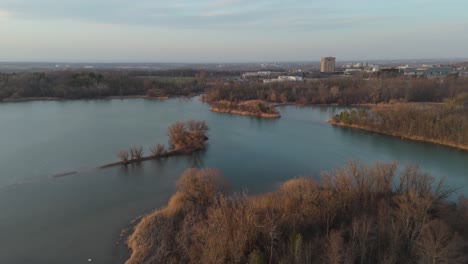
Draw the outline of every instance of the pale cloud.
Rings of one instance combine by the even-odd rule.
[[[248,1],[244,0],[225,0],[221,1],[214,1],[210,3],[210,5],[215,6],[220,6],[220,7],[236,5],[246,3],[248,3]]]
[[[11,13],[5,10],[0,9],[0,20],[6,20],[10,18],[11,17]]]
[[[229,16],[238,14],[240,13],[235,11],[229,10],[212,10],[200,14],[200,16],[205,17],[212,17]]]
[[[464,0],[405,0],[383,1],[361,0],[204,0],[0,0],[0,60],[34,59],[39,60],[70,60],[143,61],[198,61],[263,60],[268,58],[275,60],[304,59],[304,54],[309,58],[317,58],[327,53],[342,57],[375,57],[388,56],[395,57],[412,56],[421,57],[468,56],[466,45],[468,41],[466,14],[468,1]]]

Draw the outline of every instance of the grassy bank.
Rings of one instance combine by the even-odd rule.
[[[468,259],[468,200],[461,196],[456,204],[447,200],[453,190],[413,166],[398,170],[396,164],[376,164],[372,166],[359,165],[351,162],[345,167],[322,174],[319,183],[310,178],[299,178],[285,182],[277,191],[255,196],[240,194],[227,195],[226,183],[218,171],[211,169],[190,169],[183,173],[177,183],[178,190],[171,198],[168,205],[143,217],[128,240],[131,256],[126,264],[159,263],[465,263]]]

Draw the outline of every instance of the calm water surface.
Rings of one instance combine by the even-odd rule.
[[[122,263],[126,256],[118,242],[120,233],[134,218],[164,205],[175,190],[175,182],[181,172],[190,167],[216,167],[229,179],[233,191],[247,190],[253,192],[272,190],[285,180],[299,176],[313,176],[352,160],[370,163],[377,161],[389,162],[397,159],[400,164],[417,163],[425,171],[438,176],[445,176],[447,183],[460,188],[460,193],[468,194],[468,154],[442,147],[329,126],[324,122],[338,109],[331,107],[304,107],[288,106],[280,107],[282,118],[278,120],[267,120],[209,112],[208,106],[195,99],[186,100],[178,99],[164,101],[135,99],[129,100],[5,103],[0,105],[0,263],[87,263],[90,258],[95,263]],[[160,161],[149,161],[137,166],[120,167],[97,171],[88,169],[104,163],[114,161],[116,151],[135,145],[148,145],[167,142],[166,129],[170,123],[189,119],[206,120],[210,128],[208,150],[189,157],[174,157]],[[72,170],[85,171],[81,174],[55,179],[49,175]]]

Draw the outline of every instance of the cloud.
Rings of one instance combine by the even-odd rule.
[[[241,4],[249,2],[245,0],[224,0],[222,1],[214,1],[210,3],[210,5],[215,6],[222,7],[236,5]]]
[[[222,17],[236,15],[240,14],[241,13],[231,10],[209,10],[211,11],[204,12],[199,15],[202,17]]]
[[[71,20],[88,22],[98,24],[108,24],[129,25],[176,29],[239,30],[304,30],[308,31],[325,30],[359,27],[367,27],[378,24],[388,23],[390,16],[396,17],[400,15],[404,16],[408,19],[415,14],[403,14],[395,8],[385,8],[391,4],[381,4],[365,0],[358,0],[365,3],[367,8],[358,7],[354,2],[338,0],[330,0],[333,4],[325,1],[293,0],[287,2],[279,0],[161,0],[59,0],[0,0],[0,18],[4,19],[10,17],[12,12],[15,18],[31,20]],[[410,11],[413,4],[406,8]],[[434,1],[432,0],[413,0],[417,1]],[[462,1],[460,0],[446,0],[450,1]]]
[[[0,20],[6,20],[10,18],[11,17],[11,13],[5,10],[0,9]]]

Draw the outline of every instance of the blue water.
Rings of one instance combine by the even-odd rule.
[[[190,167],[211,167],[219,169],[231,183],[231,191],[247,191],[252,193],[272,190],[285,180],[300,176],[319,176],[320,172],[344,165],[349,160],[371,163],[378,161],[389,162],[396,160],[402,165],[412,163],[420,165],[421,169],[438,177],[445,177],[448,184],[459,188],[459,193],[468,194],[468,153],[433,145],[403,140],[370,133],[333,127],[324,122],[339,108],[329,107],[304,107],[288,106],[278,107],[283,118],[276,120],[261,119],[209,112],[207,105],[195,99],[147,100],[142,99],[7,103],[0,104],[0,263],[87,263],[88,259],[93,259],[93,263],[123,263],[126,252],[117,244],[121,230],[135,218],[165,204],[175,189],[175,182],[182,171]],[[204,152],[185,157],[173,157],[159,161],[150,161],[137,165],[100,170],[92,170],[96,166],[116,160],[115,153],[134,145],[148,146],[167,142],[166,129],[169,124],[189,119],[205,120],[210,127],[208,148]],[[50,177],[54,174],[78,169],[82,173],[61,178]]]

